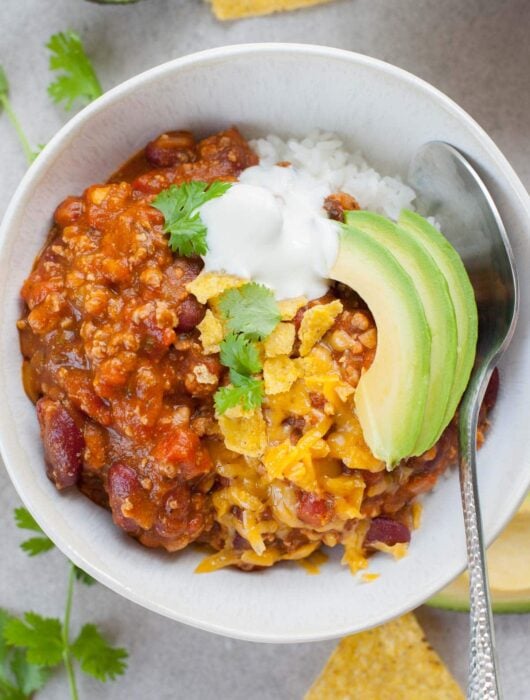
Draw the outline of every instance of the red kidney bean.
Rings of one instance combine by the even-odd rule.
[[[59,490],[75,485],[80,479],[82,468],[82,455],[85,445],[81,431],[68,411],[62,404],[47,398],[41,398],[37,403],[36,407],[44,447],[47,475]]]
[[[162,134],[148,144],[145,149],[145,154],[148,161],[153,165],[160,168],[169,167],[182,163],[194,161],[196,157],[195,143],[193,135],[189,132],[185,131],[173,131]]]
[[[192,296],[187,296],[179,306],[177,311],[178,317],[178,324],[176,330],[178,332],[187,332],[192,330],[201,322],[204,317],[206,310],[205,306],[201,304]]]
[[[179,484],[168,492],[162,502],[158,511],[155,528],[156,532],[161,536],[165,538],[173,538],[183,534],[187,531],[188,522],[191,508],[191,493],[189,488],[184,484]]]
[[[82,198],[71,196],[65,199],[56,209],[54,215],[54,219],[57,224],[63,228],[76,222],[80,218],[84,211],[84,203]]]
[[[131,500],[134,496],[143,495],[143,489],[138,479],[137,473],[131,468],[120,462],[116,462],[110,468],[108,474],[108,481],[107,485],[109,497],[109,502],[114,522],[122,529],[132,534],[140,534],[141,528],[137,522],[133,519],[125,516],[122,509],[126,503],[131,503]]]
[[[372,520],[365,538],[365,544],[368,545],[375,542],[379,542],[387,545],[392,546],[398,543],[406,543],[410,542],[411,537],[409,528],[400,522],[389,518],[379,517]]]

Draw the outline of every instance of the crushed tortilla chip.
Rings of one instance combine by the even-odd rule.
[[[267,338],[264,343],[264,348],[266,357],[273,358],[282,355],[290,355],[293,348],[295,337],[295,326],[291,323],[279,323]]]
[[[318,4],[330,2],[332,0],[212,0],[212,9],[217,19],[222,20],[228,20],[246,17],[270,14],[276,12],[288,11],[311,6]]]
[[[226,414],[218,416],[217,420],[227,448],[237,453],[251,457],[257,457],[261,455],[265,449],[267,442],[266,425],[260,408],[248,413],[243,417],[233,418],[226,417]]]
[[[270,395],[286,392],[290,389],[292,385],[300,375],[300,371],[296,363],[286,355],[265,360],[263,367],[263,373],[265,388],[265,394]]]
[[[219,345],[223,339],[224,335],[224,330],[221,321],[215,317],[211,310],[208,309],[202,321],[196,326],[200,333],[200,340],[205,354],[213,354],[219,352]]]
[[[382,626],[343,639],[332,654],[323,671],[306,695],[304,700],[464,700],[464,694],[442,661],[426,640],[423,631],[413,614],[409,613]]]
[[[286,299],[278,302],[278,307],[280,312],[281,320],[286,321],[292,320],[295,316],[299,309],[306,305],[308,301],[306,297],[301,296],[296,298]]]
[[[303,357],[307,355],[315,345],[332,326],[336,318],[343,309],[342,303],[338,300],[326,304],[322,304],[314,306],[307,310],[303,316],[299,331],[300,345],[300,356]]]
[[[380,577],[380,573],[371,573],[367,572],[362,574],[361,577],[362,582],[367,583],[368,583],[372,582],[376,580]]]
[[[186,286],[187,291],[194,295],[200,303],[204,304],[209,300],[220,295],[228,289],[241,286],[247,282],[245,280],[235,276],[208,272],[203,272],[190,282]]]

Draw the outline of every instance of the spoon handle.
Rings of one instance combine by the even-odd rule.
[[[486,370],[482,375],[473,377],[461,405],[459,423],[460,465],[460,484],[464,518],[470,582],[469,590],[470,600],[470,633],[469,674],[467,700],[500,700],[501,694],[498,679],[492,614],[488,583],[477,482],[476,459],[476,433],[479,410],[486,385],[492,370]]]

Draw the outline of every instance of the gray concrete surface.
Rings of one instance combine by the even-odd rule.
[[[129,7],[103,7],[80,0],[3,0],[0,6],[0,59],[11,80],[13,103],[34,143],[43,143],[68,119],[62,109],[51,105],[44,90],[49,79],[44,43],[52,33],[69,27],[81,33],[106,88],[166,60],[203,48],[252,41],[295,41],[326,44],[366,53],[396,64],[425,78],[460,103],[495,139],[528,187],[530,183],[530,41],[530,3],[526,0],[339,0],[329,5],[283,15],[219,24],[200,0],[147,0]],[[130,648],[130,668],[123,680],[104,686],[92,680],[79,679],[82,699],[142,700],[146,698],[189,700],[300,700],[335,644],[331,642],[286,646],[241,643],[197,631],[149,613],[98,585],[90,589],[77,588],[73,625],[89,620],[98,621],[113,640]],[[58,551],[36,560],[28,560],[18,547],[21,536],[12,524],[11,511],[20,502],[4,471],[0,469],[0,519],[3,535],[0,547],[0,605],[16,612],[31,609],[54,616],[62,610],[66,581],[66,562]],[[496,617],[499,652],[506,700],[524,700],[530,696],[530,670],[527,659],[530,636],[530,615]],[[430,640],[463,685],[466,675],[467,616],[422,608],[418,614]],[[7,120],[0,116],[0,215],[25,169],[24,158]],[[58,674],[39,696],[45,700],[59,700],[68,696],[65,678]]]

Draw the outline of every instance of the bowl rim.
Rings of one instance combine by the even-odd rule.
[[[471,131],[491,157],[530,219],[530,197],[513,168],[494,142],[474,119],[449,97],[429,83],[406,70],[370,56],[332,47],[298,43],[268,42],[228,45],[196,52],[165,62],[136,75],[112,88],[69,120],[52,138],[26,172],[15,191],[6,210],[0,229],[0,257],[4,254],[8,232],[16,220],[18,212],[58,153],[69,145],[78,128],[97,114],[154,79],[192,65],[206,65],[235,57],[272,53],[331,58],[375,69],[425,93],[446,111],[452,114]],[[308,633],[298,634],[243,633],[236,628],[194,618],[148,599],[93,563],[84,560],[59,525],[48,521],[43,529],[71,561],[80,566],[113,591],[145,608],[186,624],[211,632],[248,641],[277,643],[319,641],[348,634],[347,625],[315,634]],[[9,437],[2,428],[3,418],[0,410],[0,452],[10,478],[22,501],[31,503],[32,498],[26,494],[17,476],[16,460],[10,461]],[[407,604],[391,612],[393,618],[417,607],[438,590],[434,586],[433,590],[418,592],[408,598]],[[487,535],[487,545],[497,536],[517,509],[526,495],[523,491],[514,502],[513,509],[507,512]],[[378,620],[368,620],[364,630],[382,623]],[[39,515],[29,504],[28,509],[39,523]],[[530,474],[527,475],[526,488],[530,487]]]

